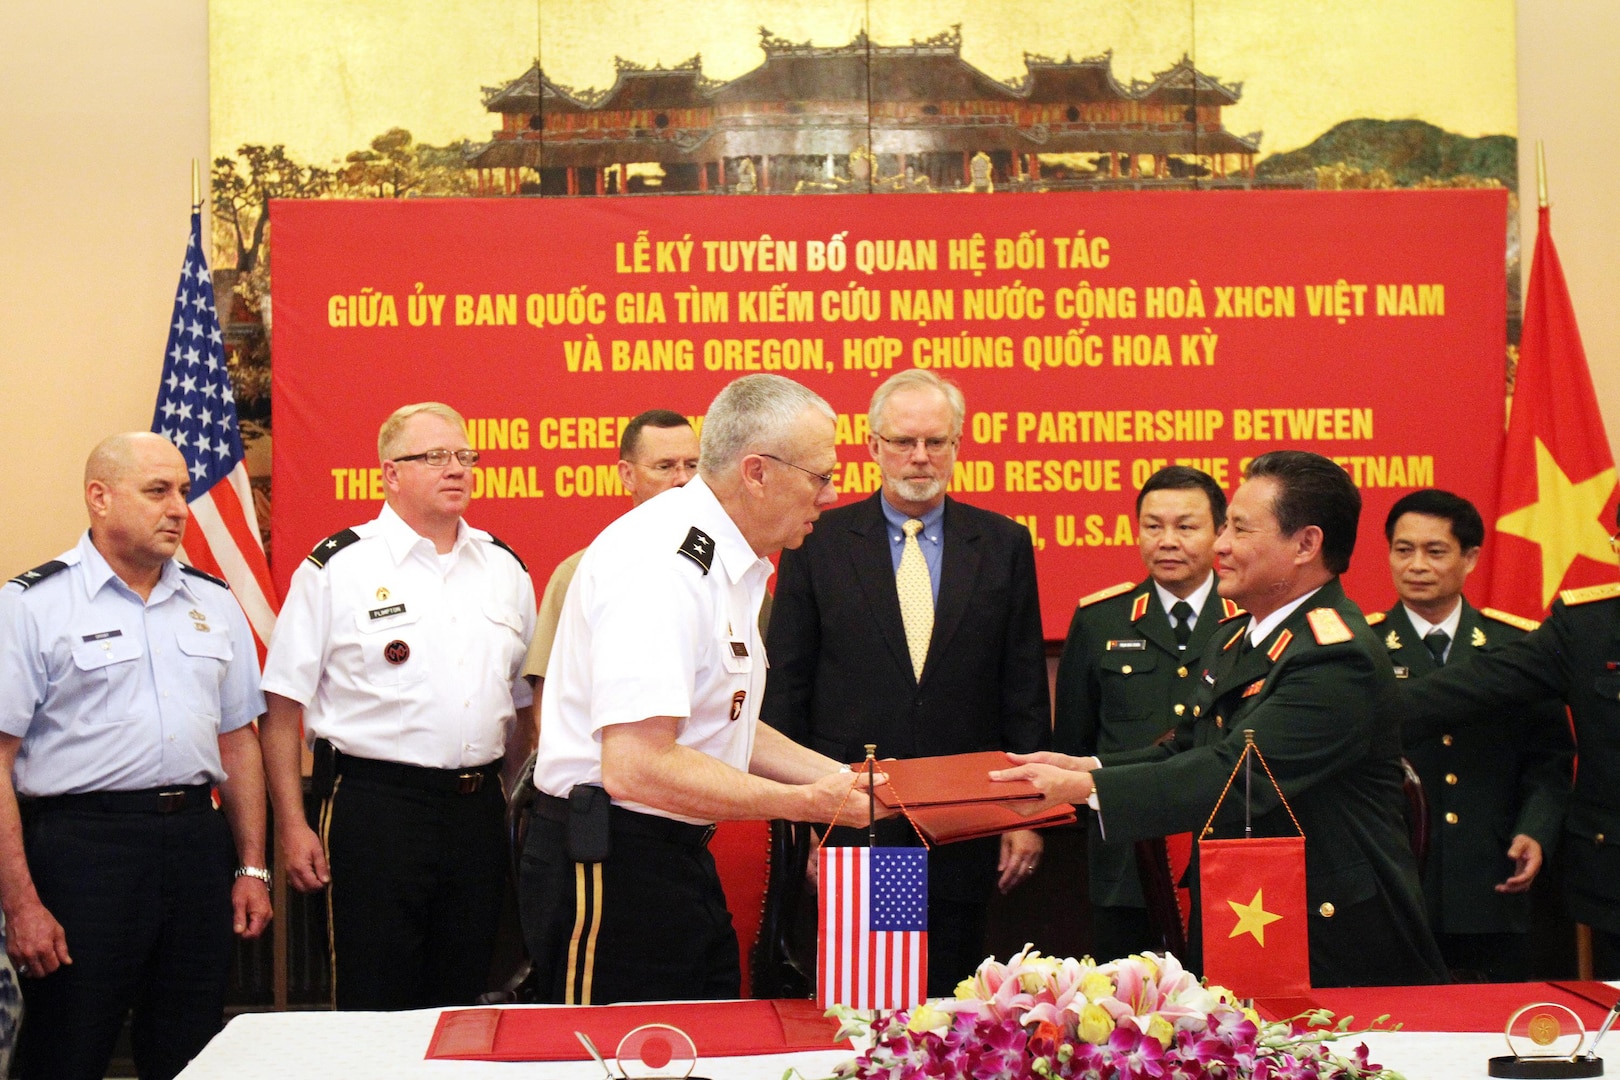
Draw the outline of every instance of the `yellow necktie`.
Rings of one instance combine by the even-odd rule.
[[[923,527],[922,520],[912,518],[903,523],[905,541],[896,579],[897,591],[915,678],[920,679],[925,663],[934,622],[934,604],[931,580],[927,564],[916,537]]]

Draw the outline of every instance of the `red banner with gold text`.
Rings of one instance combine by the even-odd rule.
[[[881,379],[908,366],[928,367],[962,385],[969,409],[954,486],[956,497],[1023,519],[1035,537],[1046,636],[1061,639],[1078,596],[1144,574],[1133,536],[1135,488],[1157,467],[1179,461],[1207,469],[1231,492],[1247,459],[1279,446],[1314,450],[1340,461],[1364,490],[1361,545],[1346,585],[1369,611],[1392,602],[1381,524],[1391,502],[1414,487],[1443,486],[1472,499],[1492,522],[1503,424],[1505,191],[1115,193],[274,202],[273,569],[279,588],[318,539],[377,513],[382,493],[375,447],[377,425],[400,403],[444,399],[468,417],[472,444],[484,453],[469,519],[513,544],[542,587],[553,566],[628,507],[613,470],[622,422],[646,408],[667,407],[697,418],[726,381],[750,371],[777,371],[813,386],[839,411],[839,487],[846,501],[876,491],[880,478],[866,448],[865,405]]]

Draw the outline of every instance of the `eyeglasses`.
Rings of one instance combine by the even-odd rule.
[[[818,481],[817,494],[834,481],[834,473],[818,473],[771,454],[761,452],[760,456],[788,466],[806,474]]]
[[[480,452],[472,449],[462,449],[454,451],[441,448],[437,448],[420,453],[401,456],[391,460],[395,462],[421,461],[430,467],[441,468],[447,466],[453,456],[463,467],[471,467],[476,465],[480,459]]]
[[[957,443],[957,436],[943,437],[929,437],[922,439],[911,437],[889,438],[873,431],[873,436],[892,450],[907,456],[914,453],[920,443],[924,446],[929,456],[940,456]]]

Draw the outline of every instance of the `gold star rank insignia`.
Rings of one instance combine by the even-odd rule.
[[[1258,888],[1251,902],[1245,905],[1232,900],[1226,901],[1239,919],[1228,937],[1237,937],[1244,933],[1250,933],[1259,945],[1264,947],[1264,929],[1266,925],[1281,919],[1281,915],[1264,911],[1262,891]]]
[[[1487,638],[1482,628],[1476,626],[1472,631],[1470,642],[1471,646],[1478,648],[1485,646],[1487,643]]]
[[[1391,630],[1385,638],[1385,644],[1387,649],[1391,651],[1396,651],[1402,648],[1402,643],[1395,630]]]

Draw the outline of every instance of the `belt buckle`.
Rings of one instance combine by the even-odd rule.
[[[717,830],[717,824],[709,824],[703,832],[699,846],[707,847]]]
[[[484,777],[483,772],[466,772],[458,775],[457,795],[466,795],[474,793],[480,790]]]
[[[158,812],[163,815],[184,810],[187,793],[183,790],[158,792]]]

